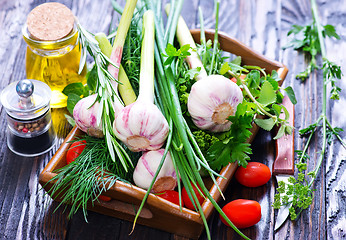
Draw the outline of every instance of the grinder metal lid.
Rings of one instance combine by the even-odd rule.
[[[5,107],[7,114],[13,118],[20,120],[28,120],[37,118],[41,116],[48,111],[50,107],[51,91],[48,85],[42,82],[37,80],[27,79],[22,79],[24,80],[17,81],[10,84],[2,91],[0,97],[2,105]]]

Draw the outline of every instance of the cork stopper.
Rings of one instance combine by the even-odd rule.
[[[32,38],[39,40],[46,41],[53,41],[58,40],[65,37],[73,30],[74,24],[74,16],[71,10],[64,5],[60,3],[53,2],[49,2],[40,5],[33,9],[29,14],[27,18],[27,27],[30,34]]]

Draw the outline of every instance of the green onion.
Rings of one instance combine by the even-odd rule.
[[[155,19],[156,33],[156,40],[155,57],[157,68],[156,74],[157,78],[157,83],[158,95],[165,100],[165,104],[162,105],[164,109],[163,111],[169,119],[171,118],[173,123],[171,131],[173,131],[172,141],[176,146],[180,146],[182,143],[183,149],[178,152],[174,147],[170,147],[170,152],[174,163],[177,167],[178,172],[190,198],[194,199],[195,207],[200,214],[202,220],[206,228],[206,232],[209,240],[211,238],[209,228],[201,206],[198,202],[197,197],[192,187],[198,183],[203,191],[203,195],[207,197],[212,203],[218,212],[227,220],[227,217],[212,197],[203,182],[198,170],[201,163],[205,164],[206,168],[210,175],[212,175],[211,170],[205,162],[199,158],[197,153],[195,151],[196,146],[190,140],[188,127],[183,117],[177,92],[175,85],[175,77],[173,73],[172,67],[164,67],[165,57],[160,53],[164,53],[167,43],[173,43],[173,39],[168,36],[175,36],[176,26],[182,4],[181,0],[177,2],[176,8],[171,8],[171,13],[173,17],[172,23],[168,29],[168,34],[165,35],[165,31],[162,27],[160,19]],[[146,7],[155,11],[155,8],[150,0],[145,0]],[[228,220],[231,227],[244,238],[249,239],[243,234]]]

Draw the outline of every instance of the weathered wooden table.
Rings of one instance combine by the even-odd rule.
[[[185,239],[175,235],[138,225],[132,235],[128,235],[133,225],[129,222],[91,212],[86,223],[80,210],[70,221],[62,207],[55,211],[57,205],[41,188],[38,182],[38,176],[58,148],[70,128],[63,120],[64,109],[53,109],[53,119],[59,135],[59,142],[49,153],[35,158],[23,158],[12,153],[6,146],[6,130],[5,109],[1,106],[0,149],[0,239]],[[260,0],[256,1],[222,0],[220,10],[220,22],[219,29],[238,39],[258,52],[283,63],[288,67],[289,73],[284,84],[293,86],[297,97],[295,126],[297,131],[313,122],[321,113],[322,74],[314,72],[304,84],[293,77],[306,66],[303,55],[299,54],[291,49],[281,49],[288,41],[286,35],[292,24],[302,25],[311,21],[310,0]],[[226,202],[239,198],[253,199],[259,201],[262,207],[262,219],[256,226],[242,230],[246,235],[254,239],[346,239],[346,183],[345,168],[346,151],[338,143],[333,141],[328,150],[315,185],[315,197],[311,206],[296,222],[287,221],[277,232],[273,231],[276,213],[271,206],[275,190],[275,180],[271,180],[264,186],[253,189],[240,186],[236,181],[232,181],[225,194]],[[11,82],[25,78],[25,53],[26,45],[22,37],[21,30],[27,15],[31,9],[45,1],[0,0],[0,89],[5,88]],[[344,58],[346,47],[346,5],[344,0],[323,1],[318,0],[319,11],[323,24],[334,24],[341,37],[341,41],[327,40],[327,53],[329,58],[346,69]],[[82,25],[92,32],[107,31],[114,13],[110,1],[94,0],[58,0],[68,6],[79,19]],[[204,13],[206,27],[212,28],[214,23],[213,12],[213,1],[200,0],[185,1],[182,13],[190,28],[199,27],[197,10],[200,5]],[[261,130],[253,143],[253,151],[252,160],[259,161],[271,166],[274,158],[274,147],[271,134]],[[340,101],[329,101],[330,107],[327,113],[333,125],[346,129],[345,95],[346,83],[344,79],[338,84],[343,89]],[[209,223],[213,239],[236,239],[240,238],[232,230],[221,223],[218,214],[214,214]],[[315,137],[310,151],[311,157],[307,168],[313,169],[317,161],[317,156],[321,146],[319,137]],[[296,134],[296,149],[301,149],[304,141]],[[204,232],[200,239],[207,239]],[[345,139],[346,133],[340,133]]]

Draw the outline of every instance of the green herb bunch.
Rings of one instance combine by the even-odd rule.
[[[80,83],[69,85],[63,91],[68,97],[68,109],[72,114],[75,104],[82,98],[93,92],[97,94],[96,101],[100,102],[96,120],[101,123],[103,131],[111,158],[115,161],[116,157],[120,158],[121,163],[125,170],[129,170],[133,165],[131,160],[126,152],[125,148],[118,142],[113,132],[112,122],[114,121],[114,113],[113,102],[119,97],[112,85],[113,80],[119,82],[109,73],[107,69],[110,64],[118,68],[102,51],[97,40],[95,39],[95,35],[89,32],[82,26],[78,23],[79,38],[82,48],[82,54],[80,64],[80,69],[82,69],[85,63],[87,51],[94,60],[94,65],[92,69],[88,74],[87,79],[87,85],[85,86]],[[122,103],[121,99],[118,100]]]
[[[274,209],[278,209],[282,206],[289,206],[291,220],[295,220],[303,210],[308,208],[311,205],[313,197],[313,184],[317,177],[324,158],[327,147],[335,136],[338,139],[344,148],[346,148],[346,144],[339,134],[343,130],[338,127],[333,127],[327,117],[327,86],[329,83],[331,87],[330,98],[334,100],[339,99],[339,94],[341,90],[337,85],[337,81],[341,79],[342,74],[340,66],[328,60],[325,49],[324,40],[327,36],[339,39],[334,27],[330,25],[321,26],[319,19],[315,0],[311,0],[311,6],[313,18],[313,23],[305,27],[294,25],[292,30],[288,32],[288,36],[293,33],[295,36],[288,46],[290,46],[297,50],[301,50],[307,57],[310,61],[306,70],[296,76],[303,81],[308,78],[310,73],[314,70],[323,70],[323,78],[322,87],[323,91],[322,100],[322,112],[316,121],[305,128],[299,131],[300,135],[306,139],[304,149],[297,151],[298,161],[296,165],[298,170],[297,177],[291,177],[288,184],[281,182],[278,183],[279,187],[273,205]],[[322,144],[317,163],[315,167],[312,171],[307,172],[307,162],[310,159],[307,153],[313,136],[321,129],[322,131]],[[322,57],[322,66],[318,65],[317,60],[318,56]],[[304,38],[299,40],[298,35],[303,32]]]
[[[239,165],[246,167],[247,162],[250,158],[251,150],[250,146],[247,142],[251,134],[250,130],[253,122],[266,131],[270,131],[276,126],[280,126],[279,130],[274,139],[280,138],[285,134],[291,134],[293,129],[288,122],[289,114],[286,108],[282,104],[283,95],[280,90],[284,90],[294,104],[296,103],[295,95],[291,87],[283,89],[279,86],[280,78],[275,70],[270,74],[266,74],[261,68],[254,69],[247,73],[244,79],[241,79],[239,74],[233,74],[234,69],[237,69],[241,66],[233,67],[234,63],[227,63],[227,67],[222,66],[220,73],[226,75],[230,73],[237,79],[237,83],[243,88],[244,102],[238,106],[235,116],[231,116],[228,118],[232,123],[230,131],[219,135],[220,141],[215,143],[209,150],[207,160],[218,162],[223,166],[228,162],[233,162],[238,161]],[[243,70],[247,71],[246,65]],[[285,117],[280,116],[283,112]]]
[[[291,134],[293,128],[288,123],[289,114],[284,106],[279,104],[282,103],[283,95],[280,90],[284,90],[289,96],[292,102],[296,103],[295,95],[291,86],[283,89],[279,86],[280,78],[275,70],[269,75],[261,68],[253,66],[241,66],[241,58],[237,57],[231,61],[222,55],[223,52],[217,47],[217,53],[213,54],[214,49],[211,42],[200,41],[206,43],[199,45],[197,49],[191,49],[200,55],[206,69],[214,63],[214,70],[212,74],[220,74],[230,78],[234,76],[238,83],[243,89],[245,99],[242,103],[238,105],[235,115],[228,118],[232,123],[231,128],[228,132],[222,133],[215,133],[199,130],[192,122],[186,106],[191,87],[195,82],[195,78],[201,69],[189,69],[184,60],[189,55],[190,45],[185,45],[178,49],[171,45],[167,46],[165,55],[167,58],[165,64],[170,65],[174,59],[176,62],[174,70],[177,75],[176,88],[178,92],[181,105],[186,121],[191,129],[196,129],[193,133],[196,140],[204,155],[213,169],[219,170],[231,162],[238,162],[239,165],[246,167],[249,156],[252,152],[248,140],[252,134],[250,130],[253,126],[253,122],[265,130],[270,131],[276,124],[281,126],[275,138],[279,138],[285,134]],[[266,116],[268,118],[255,118],[256,115]],[[244,79],[239,78],[243,73],[247,73]],[[286,117],[279,118],[282,111]],[[205,139],[204,142],[201,136]]]
[[[83,211],[84,216],[87,221],[87,208],[89,204],[93,205],[98,200],[98,196],[103,192],[109,189],[118,180],[125,182],[132,182],[133,167],[129,167],[126,171],[120,158],[121,154],[126,155],[131,161],[134,167],[140,157],[139,153],[130,152],[123,143],[118,143],[119,149],[123,149],[120,154],[116,154],[112,157],[109,153],[108,145],[105,138],[99,139],[86,135],[73,141],[86,140],[86,147],[76,160],[60,169],[57,174],[51,181],[56,181],[51,191],[53,198],[60,198],[61,204],[66,203],[71,205],[69,216],[73,216],[80,207]],[[79,25],[80,33],[82,44],[94,60],[93,67],[87,72],[87,84],[77,83],[70,84],[66,86],[63,92],[68,96],[68,102],[67,107],[71,114],[76,103],[81,99],[95,93],[99,82],[100,74],[104,79],[109,75],[106,72],[106,65],[109,60],[101,50],[94,34],[90,33]],[[135,90],[138,89],[139,68],[140,54],[141,33],[137,31],[139,18],[137,15],[131,23],[128,35],[124,45],[123,60],[124,69],[130,73],[128,76]],[[73,124],[73,118],[67,116],[69,121]],[[114,34],[109,34],[109,38],[114,37]],[[96,59],[104,59],[99,61]]]
[[[61,200],[59,207],[66,202],[71,205],[69,212],[69,217],[72,217],[80,207],[83,211],[84,217],[87,222],[87,208],[89,205],[93,206],[95,202],[99,201],[98,197],[104,192],[114,185],[116,181],[120,180],[127,183],[132,177],[133,169],[129,171],[125,171],[117,157],[115,163],[108,152],[108,148],[104,138],[101,139],[92,137],[85,135],[85,137],[73,140],[73,142],[85,140],[86,144],[85,148],[81,153],[74,161],[58,170],[57,175],[50,180],[47,184],[56,181],[53,186],[49,191],[53,198]],[[138,154],[127,151],[135,163],[139,158]],[[66,204],[64,208],[68,208]]]

